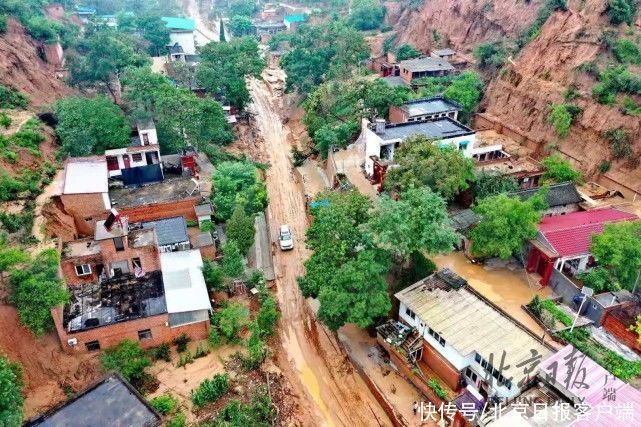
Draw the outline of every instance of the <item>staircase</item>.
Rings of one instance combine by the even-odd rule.
[[[407,337],[400,347],[406,352],[407,356],[409,362],[415,363],[415,360],[411,354],[422,347],[422,338],[416,329],[412,329],[411,333]]]

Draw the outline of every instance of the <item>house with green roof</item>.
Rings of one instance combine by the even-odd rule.
[[[195,25],[195,21],[192,19],[176,17],[162,17],[161,19],[165,22],[166,26],[170,31],[170,43],[167,45],[177,49],[176,44],[181,48],[184,55],[196,55]]]
[[[289,15],[285,15],[283,19],[283,23],[284,23],[288,30],[295,30],[298,25],[302,23],[307,22],[307,15],[303,14],[293,14]]]

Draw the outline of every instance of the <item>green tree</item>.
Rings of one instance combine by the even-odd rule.
[[[379,0],[353,0],[351,4],[348,20],[349,24],[360,30],[366,31],[378,28],[383,21],[385,14],[385,9],[382,5]]]
[[[259,310],[256,316],[256,322],[258,334],[262,337],[267,337],[273,335],[277,323],[280,316],[278,309],[278,305],[275,299],[272,295],[268,295],[263,301]]]
[[[623,63],[634,64],[639,64],[641,61],[641,51],[638,45],[633,41],[620,38],[622,39],[618,39],[613,49],[613,53],[618,60]]]
[[[466,122],[470,120],[472,114],[476,108],[482,97],[484,85],[478,74],[473,71],[466,71],[452,79],[451,83],[443,93],[444,97],[459,104],[462,108],[460,120]]]
[[[23,382],[22,369],[21,365],[12,362],[4,356],[0,354],[0,425],[5,426],[18,426],[22,425],[23,417],[22,411],[23,401],[22,392]]]
[[[229,29],[235,37],[240,37],[244,36],[249,35],[253,32],[253,26],[251,18],[247,16],[240,15],[236,15],[231,18],[229,25]]]
[[[500,42],[483,42],[476,47],[473,53],[481,68],[490,68],[488,67],[498,68],[502,67],[506,60],[507,56],[507,52],[502,43]]]
[[[360,62],[369,56],[369,49],[361,33],[340,21],[334,21],[319,25],[301,25],[289,40],[290,49],[281,59],[281,64],[287,74],[286,89],[290,91],[295,90],[304,94],[308,93],[316,86],[325,81],[351,75]]]
[[[242,199],[238,199],[233,212],[226,224],[226,232],[227,238],[236,242],[240,250],[241,254],[246,254],[254,242],[255,230],[254,226],[255,220],[253,215],[247,215],[245,208],[245,203]]]
[[[222,269],[226,276],[233,279],[241,277],[244,273],[244,267],[243,258],[238,247],[238,245],[235,241],[229,240],[223,247],[223,256]]]
[[[37,336],[41,336],[47,331],[53,328],[53,321],[51,315],[51,309],[69,301],[69,292],[59,278],[58,273],[59,256],[55,249],[46,249],[36,255],[26,268],[12,268],[9,280],[10,294],[9,301],[16,305],[21,322]]]
[[[524,201],[516,197],[509,197],[504,194],[488,197],[479,201],[477,206],[472,209],[480,218],[480,223],[471,230],[472,252],[475,256],[486,257],[498,257],[506,259],[515,254],[520,253],[526,241],[535,237],[537,233],[537,226],[541,218],[541,211],[545,206],[544,191]]]
[[[258,4],[252,0],[232,0],[229,5],[229,13],[231,17],[239,15],[249,17],[253,16],[259,9]]]
[[[543,178],[545,182],[551,182],[560,183],[570,181],[575,183],[580,181],[582,177],[580,172],[573,168],[569,161],[564,159],[558,154],[554,154],[547,157],[541,161],[546,170]]]
[[[548,120],[555,128],[557,133],[561,138],[565,138],[568,134],[573,122],[573,118],[572,114],[568,110],[566,104],[554,104],[548,116]]]
[[[636,0],[608,0],[608,7],[607,11],[612,24],[617,25],[624,23],[631,25],[636,12],[637,4]]]
[[[403,44],[398,46],[396,50],[396,59],[399,61],[416,58],[420,56],[421,52],[419,51],[413,46],[409,44]]]
[[[62,151],[74,157],[95,154],[103,154],[105,150],[125,147],[129,145],[131,129],[122,111],[105,96],[99,95],[94,98],[74,97],[60,99],[54,107],[59,121],[55,131],[62,144]]]
[[[159,15],[151,14],[153,15],[142,15],[137,18],[137,26],[145,40],[149,41],[149,53],[154,56],[158,56],[165,52],[165,47],[170,41],[169,35],[170,31],[166,26],[166,24]]]
[[[101,85],[110,93],[113,99],[117,102],[117,94],[114,82],[118,82],[121,74],[127,67],[149,65],[149,60],[144,54],[136,52],[134,48],[134,36],[122,33],[117,33],[110,31],[99,31],[84,39],[76,48],[76,52],[68,55],[67,63],[70,73],[70,83],[75,86],[82,87]]]
[[[248,324],[249,318],[249,309],[237,301],[234,301],[219,310],[217,314],[218,322],[218,326],[223,336],[230,342],[237,342],[239,339],[239,332]]]
[[[408,261],[411,254],[415,252],[426,252],[432,254],[446,253],[451,251],[458,238],[450,223],[446,208],[446,204],[442,197],[425,187],[411,188],[401,193],[399,200],[395,200],[386,195],[382,196],[379,207],[368,223],[368,229],[372,233],[374,242],[380,247],[391,252],[395,256],[404,262]]]
[[[421,135],[407,138],[395,152],[394,158],[398,166],[389,170],[385,180],[385,188],[389,190],[398,190],[402,192],[412,187],[417,188],[423,186],[427,186],[447,200],[451,199],[460,192],[468,188],[470,183],[475,179],[474,170],[474,164],[472,160],[464,157],[460,151],[448,146],[439,147],[438,142],[434,142]]]
[[[230,218],[236,205],[238,200],[242,199],[246,201],[245,206],[247,213],[256,213],[264,209],[267,204],[267,194],[264,182],[260,181],[257,176],[257,171],[254,165],[245,161],[239,161],[235,162],[227,161],[219,164],[212,177],[213,183],[213,189],[212,200],[217,218],[224,221]]]
[[[124,378],[135,386],[140,387],[146,375],[146,368],[151,365],[151,361],[146,352],[140,346],[139,342],[129,339],[125,339],[115,346],[105,349],[101,357],[101,361],[102,367],[105,372],[112,370],[119,372]]]
[[[385,254],[373,249],[367,249],[358,252],[356,256],[343,264],[335,270],[333,280],[321,288],[318,295],[318,299],[320,304],[318,316],[332,331],[336,331],[346,323],[355,323],[362,328],[368,327],[377,320],[388,315],[391,305],[387,283],[384,278],[390,266],[389,259]]]
[[[213,290],[222,290],[224,287],[224,273],[222,269],[216,262],[208,260],[204,260],[202,269],[204,278],[208,289]]]
[[[519,187],[516,181],[512,176],[495,173],[482,171],[477,174],[476,178],[473,184],[473,195],[475,200],[479,200],[491,196],[503,193],[507,193],[517,191]]]
[[[631,289],[634,283],[638,273],[641,269],[641,223],[637,222],[620,222],[605,225],[603,233],[592,236],[591,252],[601,267],[605,268],[616,281],[626,288]]]

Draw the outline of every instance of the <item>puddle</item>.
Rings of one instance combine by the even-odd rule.
[[[467,280],[470,286],[501,308],[529,329],[540,336],[543,330],[520,306],[529,303],[536,294],[543,298],[548,298],[552,293],[549,288],[543,288],[539,290],[539,285],[536,279],[527,274],[523,269],[510,270],[505,268],[489,267],[477,264],[473,264],[466,258],[462,252],[454,252],[445,256],[438,256],[433,259],[438,268],[449,268],[457,274]]]

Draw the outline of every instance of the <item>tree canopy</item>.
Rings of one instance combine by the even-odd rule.
[[[473,209],[480,218],[480,222],[471,230],[472,252],[475,256],[486,257],[498,257],[506,259],[515,254],[520,253],[526,241],[535,237],[538,230],[537,226],[541,218],[540,211],[546,208],[545,195],[545,189],[524,202],[519,197],[510,197],[505,194],[499,194],[481,199]]]
[[[229,28],[232,33],[235,37],[240,37],[252,34],[253,28],[253,24],[251,18],[247,16],[236,15],[231,18],[229,24]]]
[[[254,215],[248,215],[245,209],[246,202],[241,199],[237,199],[236,205],[232,214],[226,224],[226,235],[228,239],[235,241],[238,245],[241,254],[246,255],[248,251],[254,242],[255,231],[254,224],[255,222]]]
[[[412,187],[417,188],[425,185],[448,201],[460,192],[468,188],[470,183],[475,179],[473,160],[464,157],[462,153],[454,148],[447,146],[439,146],[439,142],[434,142],[421,135],[416,135],[405,140],[395,152],[394,159],[398,166],[389,170],[386,177],[384,185],[386,189],[404,191]]]
[[[38,254],[30,261],[28,266],[18,269],[14,267],[9,278],[10,292],[9,301],[16,305],[21,322],[33,332],[35,336],[40,336],[53,327],[53,321],[51,315],[51,308],[68,302],[69,298],[68,290],[60,280],[58,274],[59,257],[56,249],[46,249]]]
[[[287,74],[286,90],[296,90],[301,93],[308,93],[317,85],[328,80],[350,76],[361,61],[369,57],[369,49],[361,33],[340,21],[334,21],[329,23],[318,25],[302,25],[298,27],[296,32],[289,37],[290,50],[281,59],[281,64]]]
[[[573,168],[569,161],[564,159],[558,154],[554,154],[547,157],[541,161],[546,169],[543,178],[545,182],[560,183],[569,181],[577,183],[583,178],[580,172]]]
[[[354,141],[358,134],[362,117],[387,117],[390,105],[400,105],[411,97],[411,91],[404,87],[392,87],[379,78],[375,80],[363,80],[329,81],[320,85],[309,94],[303,105],[305,112],[303,120],[309,134],[314,141],[316,149],[325,157],[330,146],[345,146]]]
[[[4,356],[0,354],[0,425],[5,426],[18,426],[22,425],[23,417],[22,411],[23,403],[22,390],[23,382],[22,369],[20,365],[12,362]]]
[[[518,184],[514,178],[508,175],[502,175],[504,174],[481,171],[481,172],[477,174],[472,187],[473,189],[473,196],[475,200],[479,200],[491,196],[503,193],[507,193],[517,191],[519,188]]]
[[[179,149],[189,144],[201,149],[210,143],[223,145],[233,141],[233,135],[226,120],[224,112],[219,103],[209,98],[200,98],[188,89],[174,87],[164,76],[154,73],[148,67],[128,68],[123,76],[124,98],[127,102],[133,116],[138,119],[146,119],[151,118],[155,120],[162,152],[167,153],[174,153]]]
[[[101,360],[103,371],[116,370],[128,381],[139,388],[146,374],[146,368],[151,365],[151,360],[145,351],[141,348],[140,343],[131,339],[125,339],[115,346],[107,348],[101,356]]]
[[[259,76],[265,66],[264,60],[259,56],[257,41],[253,37],[235,38],[229,42],[209,43],[201,49],[201,60],[196,71],[196,81],[210,93],[223,96],[234,106],[242,111],[251,98],[245,83],[245,78],[249,76]]]
[[[420,56],[421,52],[416,49],[413,45],[407,44],[403,44],[398,46],[396,50],[396,57],[397,61],[399,61],[416,58]]]
[[[606,224],[603,233],[594,235],[592,237],[591,251],[599,265],[607,271],[612,279],[631,290],[638,273],[641,269],[641,222],[617,222],[619,223]]]
[[[255,213],[264,209],[267,204],[267,194],[264,182],[258,179],[256,167],[252,163],[244,161],[236,162],[225,161],[219,164],[214,173],[212,178],[213,182],[213,189],[212,200],[217,218],[224,221],[230,218],[238,201],[245,201],[245,209],[247,213]]]
[[[74,157],[95,154],[104,154],[104,150],[129,146],[131,129],[121,109],[105,96],[99,95],[94,98],[77,97],[65,98],[58,101],[54,108],[58,118],[58,124],[56,128],[56,133],[62,144],[62,151]]]
[[[473,71],[466,71],[452,79],[451,84],[447,87],[443,93],[444,98],[457,102],[461,106],[462,110],[460,114],[460,120],[464,122],[468,122],[481,99],[483,94],[484,84],[477,73]]]
[[[399,200],[395,200],[386,195],[381,196],[379,209],[374,213],[368,224],[368,229],[372,233],[374,242],[380,247],[387,250],[403,261],[407,261],[413,252],[426,252],[432,254],[446,253],[451,251],[457,240],[457,236],[451,225],[443,198],[426,187],[411,188],[401,194]]]
[[[366,31],[376,29],[382,24],[385,14],[385,9],[379,0],[353,0],[351,4],[348,20],[349,24],[360,30]]]

